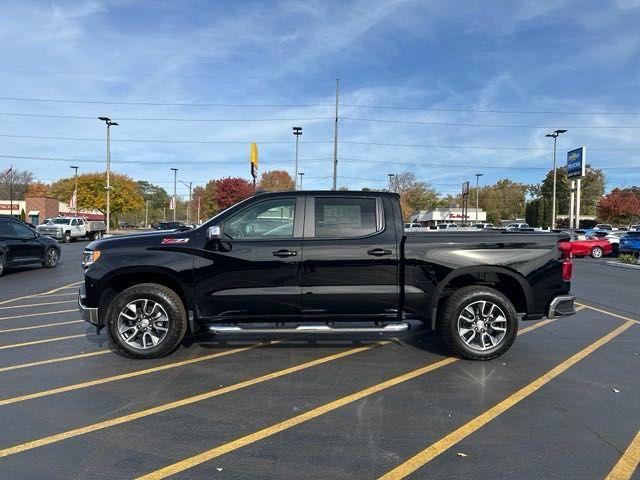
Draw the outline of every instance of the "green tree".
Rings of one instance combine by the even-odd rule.
[[[487,214],[487,221],[495,224],[499,224],[501,220],[520,218],[524,217],[526,204],[526,196],[529,186],[521,183],[514,182],[508,179],[501,179],[493,185],[487,186],[480,189],[479,205],[484,209]],[[475,197],[472,192],[469,197],[470,201],[470,209]]]
[[[585,170],[585,176],[581,182],[581,213],[587,215],[596,215],[596,206],[600,198],[604,195],[606,179],[602,170],[592,168],[588,165]],[[556,189],[556,214],[561,215],[569,215],[570,193],[570,181],[567,176],[566,167],[561,167],[557,169]],[[552,202],[553,192],[553,170],[550,170],[545,177],[539,188],[539,190],[534,187],[531,189],[547,201]]]
[[[434,208],[438,205],[438,192],[425,183],[417,181],[415,174],[409,171],[405,171],[394,175],[390,179],[390,190],[400,195],[400,200],[403,218],[406,221],[414,214],[422,210],[426,210]]]

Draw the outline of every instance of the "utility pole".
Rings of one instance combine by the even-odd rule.
[[[479,180],[480,176],[483,176],[483,174],[475,174],[476,176],[476,199],[475,218],[475,222],[478,223],[479,199]]]
[[[70,166],[70,168],[74,169],[74,184],[75,182],[74,191],[74,205],[75,215],[77,218],[78,214],[78,166]]]
[[[294,184],[294,190],[298,190],[298,188],[295,184],[297,180],[298,174],[298,158],[299,140],[299,136],[302,135],[302,127],[293,127],[293,134],[294,134],[296,138],[295,155],[295,167]]]
[[[189,188],[189,199],[187,213],[187,224],[191,224],[191,215],[192,195],[192,182],[187,183],[185,182],[180,181],[182,184]]]
[[[302,190],[304,172],[299,172],[298,174],[300,179],[299,182],[299,190]]]
[[[177,191],[177,173],[178,169],[176,168],[171,168],[171,169],[174,173],[174,182],[173,203],[173,219],[174,223],[176,221],[177,201],[176,193]]]
[[[147,228],[148,228],[148,218],[149,204],[149,200],[146,200],[145,205],[145,222],[144,227]]]
[[[389,191],[393,192],[394,191],[393,184],[393,179],[395,176],[395,174],[393,173],[389,173],[388,175],[387,173],[389,180]]]
[[[557,179],[556,160],[556,153],[557,139],[559,135],[567,132],[567,130],[559,129],[550,134],[546,134],[545,137],[549,137],[554,139],[553,156],[553,187],[552,210],[551,229],[555,229],[556,223],[556,183]]]
[[[197,210],[197,223],[199,226],[200,222],[200,214],[201,202],[201,198],[199,195],[198,199]]]
[[[9,173],[10,187],[10,216],[13,217],[13,168],[12,163],[8,172]]]
[[[336,92],[335,115],[334,140],[334,153],[333,184],[332,190],[336,191],[337,187],[337,171],[338,159],[337,154],[338,148],[337,144],[338,140],[338,117],[339,95],[339,79],[336,79]]]
[[[113,121],[108,117],[98,117],[99,120],[104,121],[107,127],[106,138],[106,234],[110,234],[110,192],[111,188],[110,183],[110,126],[118,126],[117,122]]]

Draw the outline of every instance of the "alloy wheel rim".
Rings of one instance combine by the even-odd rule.
[[[459,315],[457,322],[457,328],[458,334],[465,344],[473,350],[484,351],[494,348],[500,344],[505,338],[507,331],[507,321],[506,316],[501,308],[496,304],[490,301],[480,300],[471,303],[464,307]]]
[[[602,255],[602,250],[598,248],[595,248],[593,252],[593,256],[596,258],[600,258]]]
[[[169,322],[169,317],[163,306],[153,300],[144,298],[134,300],[130,302],[123,308],[119,314],[117,324],[117,330],[120,337],[125,343],[133,348],[140,350],[147,350],[157,346],[166,338],[168,332]]]
[[[49,262],[51,265],[55,265],[57,262],[57,252],[54,250],[50,250],[48,256]]]

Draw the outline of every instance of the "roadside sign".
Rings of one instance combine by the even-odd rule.
[[[462,195],[463,197],[468,195],[469,193],[469,181],[467,181],[462,184]]]
[[[257,178],[258,168],[258,151],[257,144],[252,142],[251,147],[250,155],[251,173],[252,177],[255,179]]]
[[[586,147],[582,147],[572,150],[567,153],[567,177],[570,179],[576,179],[584,177],[586,173]]]

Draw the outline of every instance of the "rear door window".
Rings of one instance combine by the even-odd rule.
[[[381,229],[379,220],[377,216],[377,203],[375,198],[324,197],[316,197],[315,202],[315,238],[343,238],[367,236],[375,233]]]

